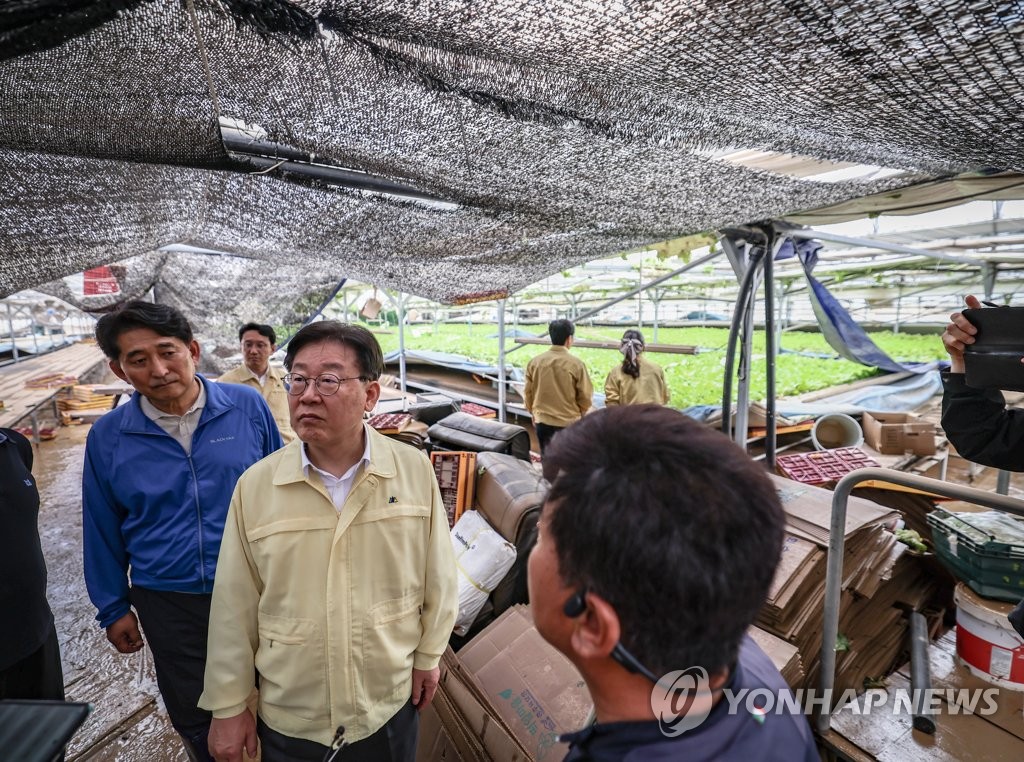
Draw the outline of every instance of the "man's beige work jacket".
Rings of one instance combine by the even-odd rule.
[[[422,452],[364,427],[370,439],[370,465],[364,466],[339,513],[315,473],[304,476],[298,440],[255,464],[240,478],[233,495],[218,563],[212,604],[205,689],[199,704],[220,719],[240,714],[254,686],[254,671],[259,673],[259,714],[274,731],[328,745],[341,724],[350,743],[367,737],[384,725],[411,697],[412,668],[430,670],[438,664],[452,630],[458,608],[456,570],[447,521],[433,469]]]
[[[269,406],[272,415],[277,425],[283,441],[286,445],[295,439],[295,434],[290,425],[290,414],[287,401],[288,395],[284,384],[282,371],[274,366],[268,366],[267,377],[265,384],[261,385],[255,375],[244,364],[227,372],[216,380],[221,383],[231,383],[248,385],[260,392]]]

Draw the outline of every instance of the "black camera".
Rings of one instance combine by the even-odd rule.
[[[964,355],[966,384],[970,387],[1014,391],[1024,391],[1024,365],[1021,361],[1024,356],[1024,307],[995,307],[963,310],[963,314],[978,330],[973,344],[966,345]]]

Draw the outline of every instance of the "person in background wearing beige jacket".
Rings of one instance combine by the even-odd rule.
[[[239,330],[239,337],[243,358],[243,364],[229,371],[218,378],[218,382],[248,385],[260,392],[269,406],[284,443],[288,445],[295,437],[290,422],[286,391],[281,370],[270,365],[269,358],[276,349],[276,334],[270,325],[251,322],[243,325]]]
[[[525,406],[531,414],[542,456],[553,436],[585,415],[591,407],[593,391],[587,367],[581,359],[570,354],[574,339],[575,328],[572,322],[566,319],[556,319],[550,323],[548,328],[551,346],[547,351],[531,359],[526,367],[524,393]]]
[[[321,761],[342,745],[344,762],[415,760],[419,711],[430,703],[439,681],[439,661],[452,630],[458,606],[456,570],[445,512],[431,465],[422,452],[378,434],[363,423],[363,412],[372,410],[379,396],[383,356],[375,337],[363,328],[326,320],[306,326],[292,338],[285,361],[291,421],[298,439],[250,468],[239,480],[233,496],[220,554],[211,610],[209,646],[202,706],[213,713],[209,750],[218,762],[235,762],[254,755],[259,741],[263,762]],[[259,678],[258,719],[246,707]]]
[[[620,344],[620,351],[624,356],[623,362],[609,373],[605,382],[606,406],[638,404],[667,404],[670,399],[662,368],[642,357],[646,347],[641,331],[630,329],[625,331]]]

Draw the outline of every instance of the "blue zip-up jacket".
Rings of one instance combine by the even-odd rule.
[[[269,408],[258,391],[241,385],[213,384],[199,376],[208,396],[193,437],[191,455],[142,412],[139,393],[130,402],[106,414],[94,424],[87,441],[83,479],[83,519],[85,579],[100,625],[105,628],[129,612],[128,573],[130,567],[132,584],[152,590],[211,594],[218,555],[230,499],[237,479],[250,466],[283,445]]]

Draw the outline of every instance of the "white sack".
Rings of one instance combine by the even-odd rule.
[[[478,511],[471,510],[463,513],[452,529],[451,536],[458,572],[459,611],[454,630],[457,635],[465,634],[484,605],[489,595],[507,574],[516,559],[516,548],[492,528]]]

